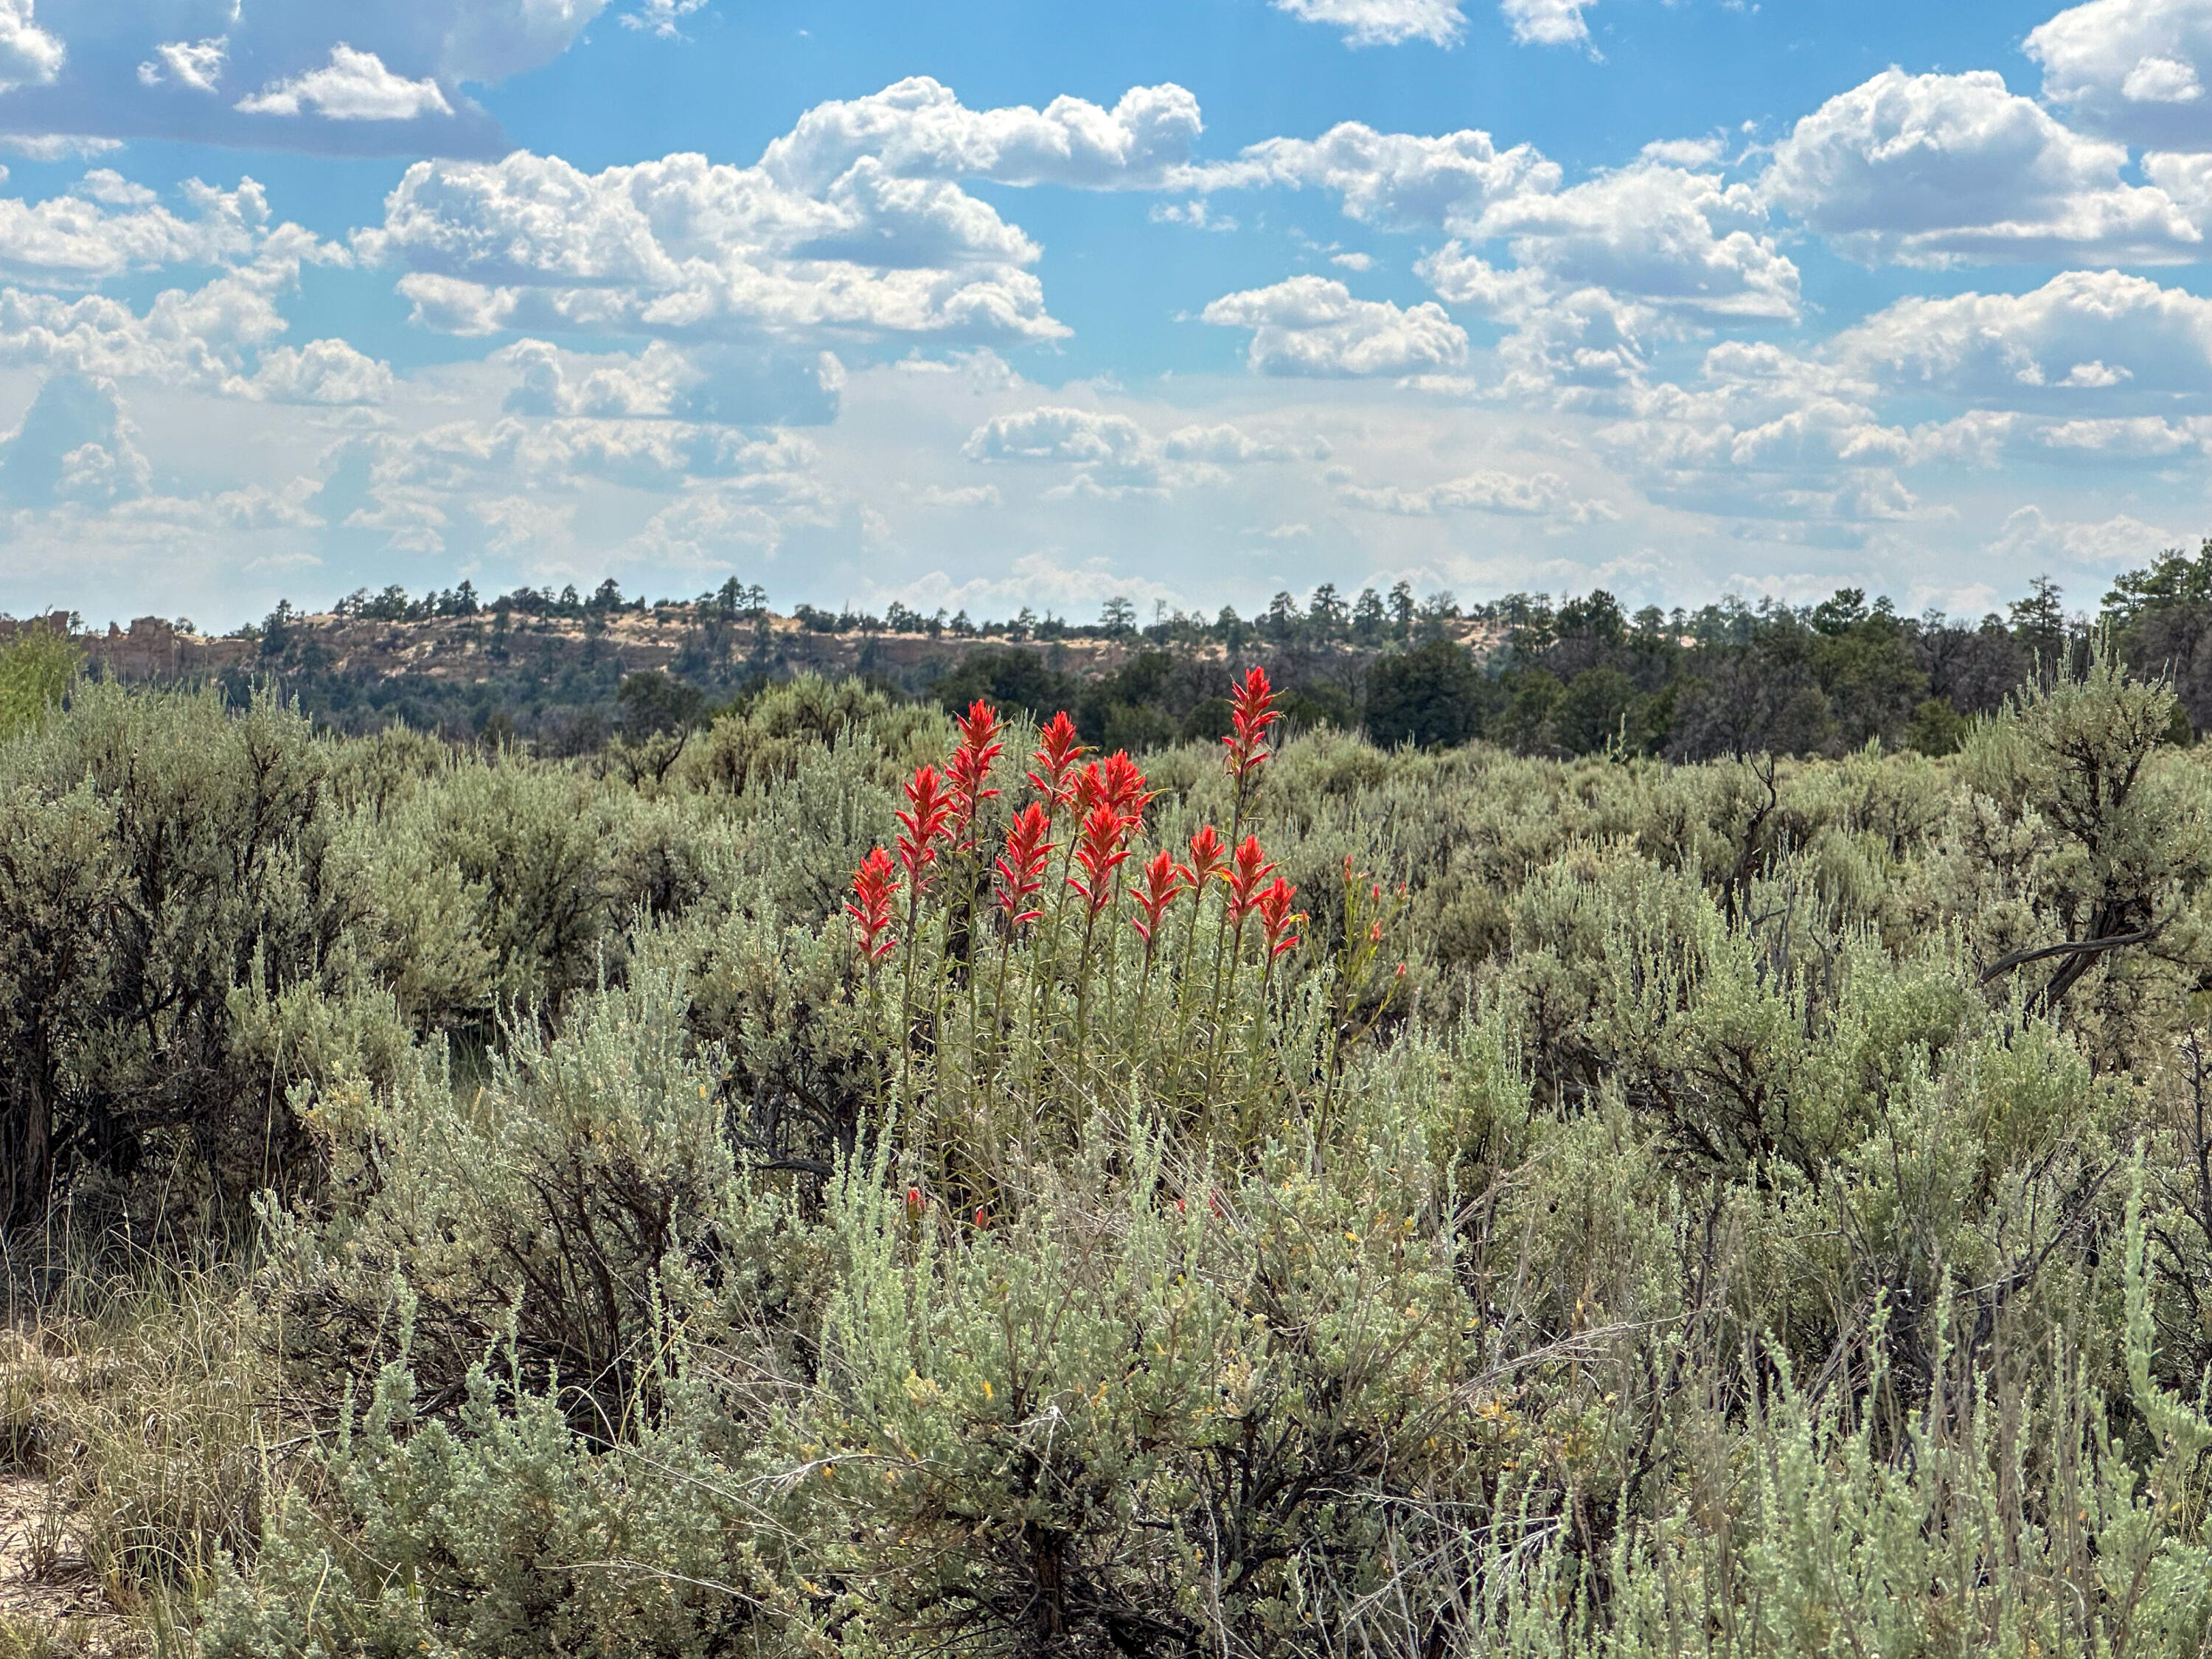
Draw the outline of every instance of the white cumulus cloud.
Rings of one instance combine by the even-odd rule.
[[[1274,138],[1248,147],[1236,161],[1193,169],[1188,181],[1201,189],[1315,186],[1340,197],[1347,216],[1385,229],[1469,234],[1492,205],[1528,191],[1556,189],[1561,170],[1527,143],[1500,149],[1490,133],[1472,128],[1436,137],[1382,132],[1361,123],[1346,121],[1313,140]]]
[[[38,0],[35,21],[30,0],[0,0],[0,82],[12,88],[6,119],[13,131],[36,137],[154,137],[368,154],[503,154],[509,148],[494,119],[461,88],[495,83],[558,58],[605,8],[608,0],[378,0],[376,4],[240,3],[240,0]]]
[[[1802,118],[1778,148],[1760,185],[1766,196],[1855,258],[1939,264],[1957,260],[2044,260],[2065,263],[2197,258],[2203,240],[2199,229],[2166,191],[2122,182],[2125,147],[2071,131],[2032,100],[2012,94],[1996,72],[1912,76],[1891,68]]]
[[[1185,425],[1158,438],[1127,415],[1067,405],[1040,405],[994,416],[971,432],[962,452],[973,462],[1059,462],[1079,469],[1061,491],[1108,496],[1133,491],[1158,492],[1194,484],[1219,483],[1228,477],[1224,468],[1249,463],[1287,461],[1298,458],[1298,448],[1275,437],[1252,434],[1230,422]]]
[[[778,187],[799,195],[818,195],[865,161],[900,179],[978,179],[1016,185],[1053,185],[1086,189],[1153,189],[1185,164],[1202,126],[1196,97],[1174,83],[1130,88],[1110,110],[1079,98],[1060,96],[1042,111],[1024,105],[980,110],[965,107],[951,89],[925,76],[903,80],[865,98],[819,104],[802,114],[791,132],[769,143],[759,170]]]
[[[1210,325],[1253,330],[1247,361],[1255,373],[1279,376],[1352,377],[1410,374],[1455,368],[1467,361],[1468,337],[1438,305],[1428,301],[1404,309],[1392,302],[1357,300],[1341,282],[1302,275],[1267,288],[1225,295],[1207,305],[1200,317]]]
[[[0,0],[0,92],[9,92],[22,87],[50,86],[58,78],[68,56],[62,40],[35,23],[33,0]]]
[[[1594,286],[1708,315],[1794,319],[1799,311],[1799,271],[1768,234],[1766,206],[1751,185],[1725,183],[1719,175],[1651,161],[1641,161],[1562,191],[1519,192],[1490,207],[1473,230],[1474,239],[1504,240],[1522,268],[1539,270],[1566,289]]]
[[[228,53],[228,36],[217,36],[196,41],[167,41],[155,46],[154,58],[141,63],[137,72],[141,83],[151,88],[172,82],[198,93],[213,94],[218,90]]]
[[[1589,28],[1582,14],[1596,0],[1501,0],[1501,12],[1516,42],[1525,45],[1577,45],[1589,40]]]
[[[2059,13],[2028,33],[2023,50],[2044,69],[2044,95],[2086,127],[2125,142],[2155,149],[2212,150],[2212,98],[2207,98],[2203,82],[2212,69],[2212,4],[2206,0],[2092,0]]]
[[[374,404],[384,402],[392,391],[393,375],[389,365],[369,357],[343,339],[325,338],[311,342],[303,348],[276,347],[262,351],[252,386],[256,394],[274,402],[326,405]]]
[[[1303,21],[1337,27],[1343,33],[1346,44],[1355,47],[1398,45],[1418,40],[1443,47],[1456,44],[1466,23],[1456,0],[1273,0],[1276,8]]]
[[[260,91],[239,100],[235,108],[246,114],[295,117],[309,112],[329,119],[348,121],[408,121],[428,115],[452,115],[453,108],[434,79],[409,80],[392,71],[374,52],[359,51],[343,42],[332,46],[329,63],[307,73],[270,83]]]
[[[1894,386],[1929,387],[2014,406],[2039,406],[2060,399],[2186,398],[2202,404],[2212,392],[2212,301],[2125,272],[2069,271],[2024,295],[1970,293],[1940,298],[1913,297],[1899,301],[1838,334],[1828,349],[1838,362]]]
[[[588,174],[558,159],[518,152],[495,164],[416,162],[388,198],[385,224],[356,240],[368,258],[407,266],[399,285],[422,325],[463,335],[505,330],[653,335],[681,339],[756,337],[766,333],[822,341],[904,335],[1017,341],[1058,338],[1066,330],[1045,313],[1041,284],[1022,267],[1036,258],[1036,247],[986,204],[944,180],[896,178],[865,156],[814,197],[793,193],[757,167],[738,168],[686,154]]]

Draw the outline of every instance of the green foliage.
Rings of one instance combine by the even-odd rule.
[[[2212,1626],[2212,779],[2200,752],[2167,742],[2176,693],[2095,650],[1968,727],[1921,719],[1902,623],[1844,594],[1784,629],[1778,623],[1773,706],[1819,731],[1814,757],[1668,764],[1647,752],[1741,711],[1686,694],[1676,704],[1602,651],[1664,654],[1664,631],[1584,604],[1541,622],[1509,700],[1497,704],[1525,753],[1316,726],[1263,753],[1241,781],[1216,732],[1142,756],[1148,802],[1123,819],[1128,859],[1095,915],[1068,879],[1073,814],[1053,807],[1050,851],[1028,908],[1000,906],[996,862],[1025,806],[1037,733],[1026,721],[975,781],[973,833],[947,834],[923,890],[893,861],[879,957],[863,954],[862,859],[894,842],[917,765],[943,763],[957,741],[938,709],[802,679],[720,714],[665,767],[489,755],[402,736],[319,738],[265,699],[246,709],[88,686],[0,754],[0,1013],[15,1145],[52,1149],[9,1244],[52,1212],[113,1214],[173,1243],[203,1218],[244,1253],[142,1328],[190,1336],[167,1368],[0,1365],[0,1446],[57,1483],[178,1651],[243,1655],[2165,1656],[2199,1653]],[[1149,939],[1128,885],[1205,826],[1256,836],[1289,892],[1271,949],[1219,882],[1168,899]],[[1504,695],[1449,641],[1387,658],[1412,711]],[[1136,658],[1107,711],[1197,694]]]
[[[22,629],[0,648],[0,740],[40,723],[50,712],[59,707],[78,673],[82,654],[65,635],[45,627],[33,626]]]

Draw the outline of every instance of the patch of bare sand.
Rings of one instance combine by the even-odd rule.
[[[107,1601],[70,1532],[67,1516],[45,1480],[0,1474],[0,1632],[27,1638],[38,1632],[53,1636],[52,1651],[85,1655],[87,1659],[108,1659],[141,1651],[131,1626]]]

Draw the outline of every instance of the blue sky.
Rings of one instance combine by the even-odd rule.
[[[155,611],[220,628],[362,586],[596,583],[681,597],[738,574],[792,602],[1093,615],[1107,597],[1208,610],[1317,585],[1614,592],[1632,604],[1869,586],[1908,605],[1978,613],[2047,571],[2088,605],[2112,573],[2203,533],[2212,422],[2212,0],[1938,7],[1646,0],[1198,0],[1101,7],[690,0],[386,0],[376,8],[256,0],[0,0],[0,610],[76,609],[94,623]]]

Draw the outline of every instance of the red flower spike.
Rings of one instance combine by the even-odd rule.
[[[1112,902],[1115,893],[1114,872],[1131,855],[1126,842],[1130,824],[1107,800],[1100,799],[1084,818],[1073,859],[1078,872],[1066,876],[1067,884],[1083,896],[1093,917]]]
[[[1212,824],[1206,824],[1190,839],[1191,861],[1188,866],[1193,887],[1202,891],[1206,883],[1221,874],[1228,862],[1226,844]]]
[[[1102,779],[1103,798],[1130,822],[1133,828],[1141,823],[1143,813],[1154,792],[1146,790],[1144,775],[1125,750],[1109,757],[1104,763]]]
[[[986,1207],[979,1206],[975,1213],[974,1224],[978,1231],[988,1230],[988,1221]]]
[[[1266,859],[1255,836],[1249,836],[1235,850],[1231,868],[1221,877],[1229,888],[1228,921],[1232,927],[1239,929],[1257,907],[1262,883],[1273,874],[1278,866]]]
[[[981,802],[1000,794],[1000,791],[985,787],[992,763],[1005,748],[999,737],[1004,727],[994,712],[980,698],[973,702],[967,714],[956,721],[961,738],[948,767],[952,800],[956,838],[963,847],[973,846],[972,829],[975,814]]]
[[[910,1218],[918,1218],[921,1213],[923,1206],[923,1199],[919,1187],[910,1185],[906,1192],[905,1199],[908,1213]]]
[[[1264,668],[1255,665],[1232,692],[1232,734],[1222,739],[1226,750],[1225,765],[1230,775],[1240,783],[1269,758],[1268,729],[1282,716],[1273,707],[1274,695]]]
[[[1291,927],[1306,919],[1304,913],[1294,912],[1290,908],[1295,898],[1296,888],[1279,875],[1255,899],[1253,905],[1260,915],[1270,961],[1279,957],[1297,946],[1300,939],[1288,931]]]
[[[1033,769],[1026,775],[1028,782],[1043,797],[1053,811],[1069,804],[1072,793],[1070,774],[1085,751],[1069,716],[1063,709],[1041,729],[1039,744],[1032,757]]]
[[[1033,802],[1018,815],[1008,835],[1004,854],[996,861],[995,899],[1004,913],[1010,928],[1018,929],[1039,918],[1043,911],[1029,903],[1042,890],[1054,843],[1049,838],[1051,815],[1045,805]]]
[[[862,954],[871,963],[883,960],[896,947],[896,940],[890,935],[892,898],[899,885],[889,853],[878,847],[865,858],[853,880],[855,900],[844,907],[859,926]]]
[[[1217,1219],[1226,1219],[1226,1212],[1218,1190],[1209,1194],[1209,1207]]]
[[[1078,820],[1087,817],[1091,811],[1108,799],[1108,788],[1104,773],[1098,762],[1086,763],[1070,780],[1068,787],[1068,800]]]
[[[1164,913],[1192,882],[1191,872],[1174,860],[1169,853],[1162,849],[1144,866],[1139,881],[1132,884],[1129,890],[1140,914],[1131,918],[1132,926],[1150,948],[1153,942]]]
[[[918,889],[927,867],[936,859],[937,843],[944,836],[955,804],[945,790],[934,768],[924,764],[904,787],[908,807],[894,814],[903,828],[897,840],[899,861]]]

